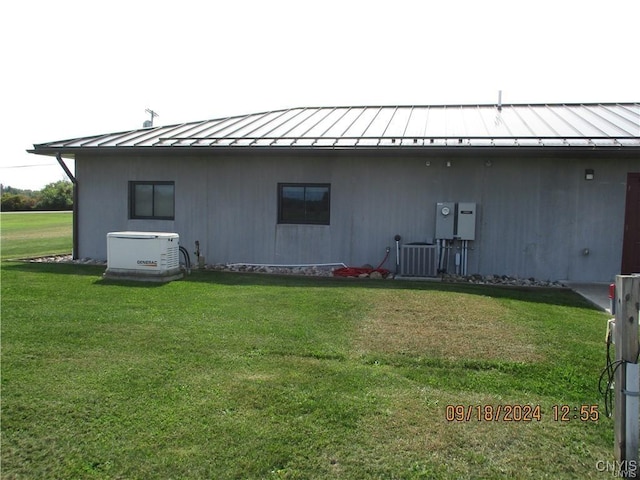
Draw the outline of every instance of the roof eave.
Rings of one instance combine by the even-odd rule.
[[[184,154],[186,150],[190,153],[225,154],[240,154],[244,152],[271,152],[275,153],[294,152],[347,152],[351,151],[370,152],[385,152],[389,151],[409,153],[446,152],[483,151],[503,151],[574,152],[579,151],[636,152],[640,151],[640,143],[632,145],[617,144],[605,145],[590,144],[580,145],[498,145],[494,144],[480,145],[421,145],[411,146],[389,145],[335,146],[320,146],[316,145],[294,146],[213,146],[187,147],[166,146],[142,147],[42,147],[36,146],[26,152],[40,155],[53,156],[60,155],[65,158],[74,159],[76,155],[97,154],[121,154],[125,153],[146,154]]]

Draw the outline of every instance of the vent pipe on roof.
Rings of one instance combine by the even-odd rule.
[[[155,117],[159,116],[160,115],[156,112],[152,110],[147,108],[145,111],[150,114],[151,118],[143,123],[143,128],[148,128],[153,127],[153,121]]]
[[[498,95],[498,101],[497,108],[500,113],[502,109],[502,90],[499,90]]]

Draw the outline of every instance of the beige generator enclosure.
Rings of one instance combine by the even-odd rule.
[[[104,275],[105,278],[160,282],[168,282],[182,277],[179,262],[179,235],[176,233],[123,231],[107,233],[107,269]]]

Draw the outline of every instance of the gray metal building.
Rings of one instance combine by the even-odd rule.
[[[351,265],[376,264],[384,257],[386,246],[395,251],[394,236],[401,235],[403,244],[419,243],[438,257],[437,267],[464,268],[466,272],[582,282],[609,281],[618,273],[640,272],[640,103],[600,104],[401,106],[297,108],[37,144],[31,152],[75,160],[76,205],[74,249],[77,257],[106,258],[106,233],[121,230],[179,232],[182,245],[192,251],[196,239],[208,263],[306,264],[340,262]],[[473,213],[471,237],[455,229],[466,213]],[[443,235],[441,227],[450,220],[453,230]],[[451,206],[450,216],[442,216],[442,205]]]

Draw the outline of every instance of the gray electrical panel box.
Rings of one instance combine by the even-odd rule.
[[[435,239],[454,239],[455,215],[455,203],[451,202],[438,202],[436,206],[436,218]]]
[[[475,240],[476,218],[476,203],[466,202],[467,203],[460,202],[457,206],[457,213],[456,238],[463,240]]]

